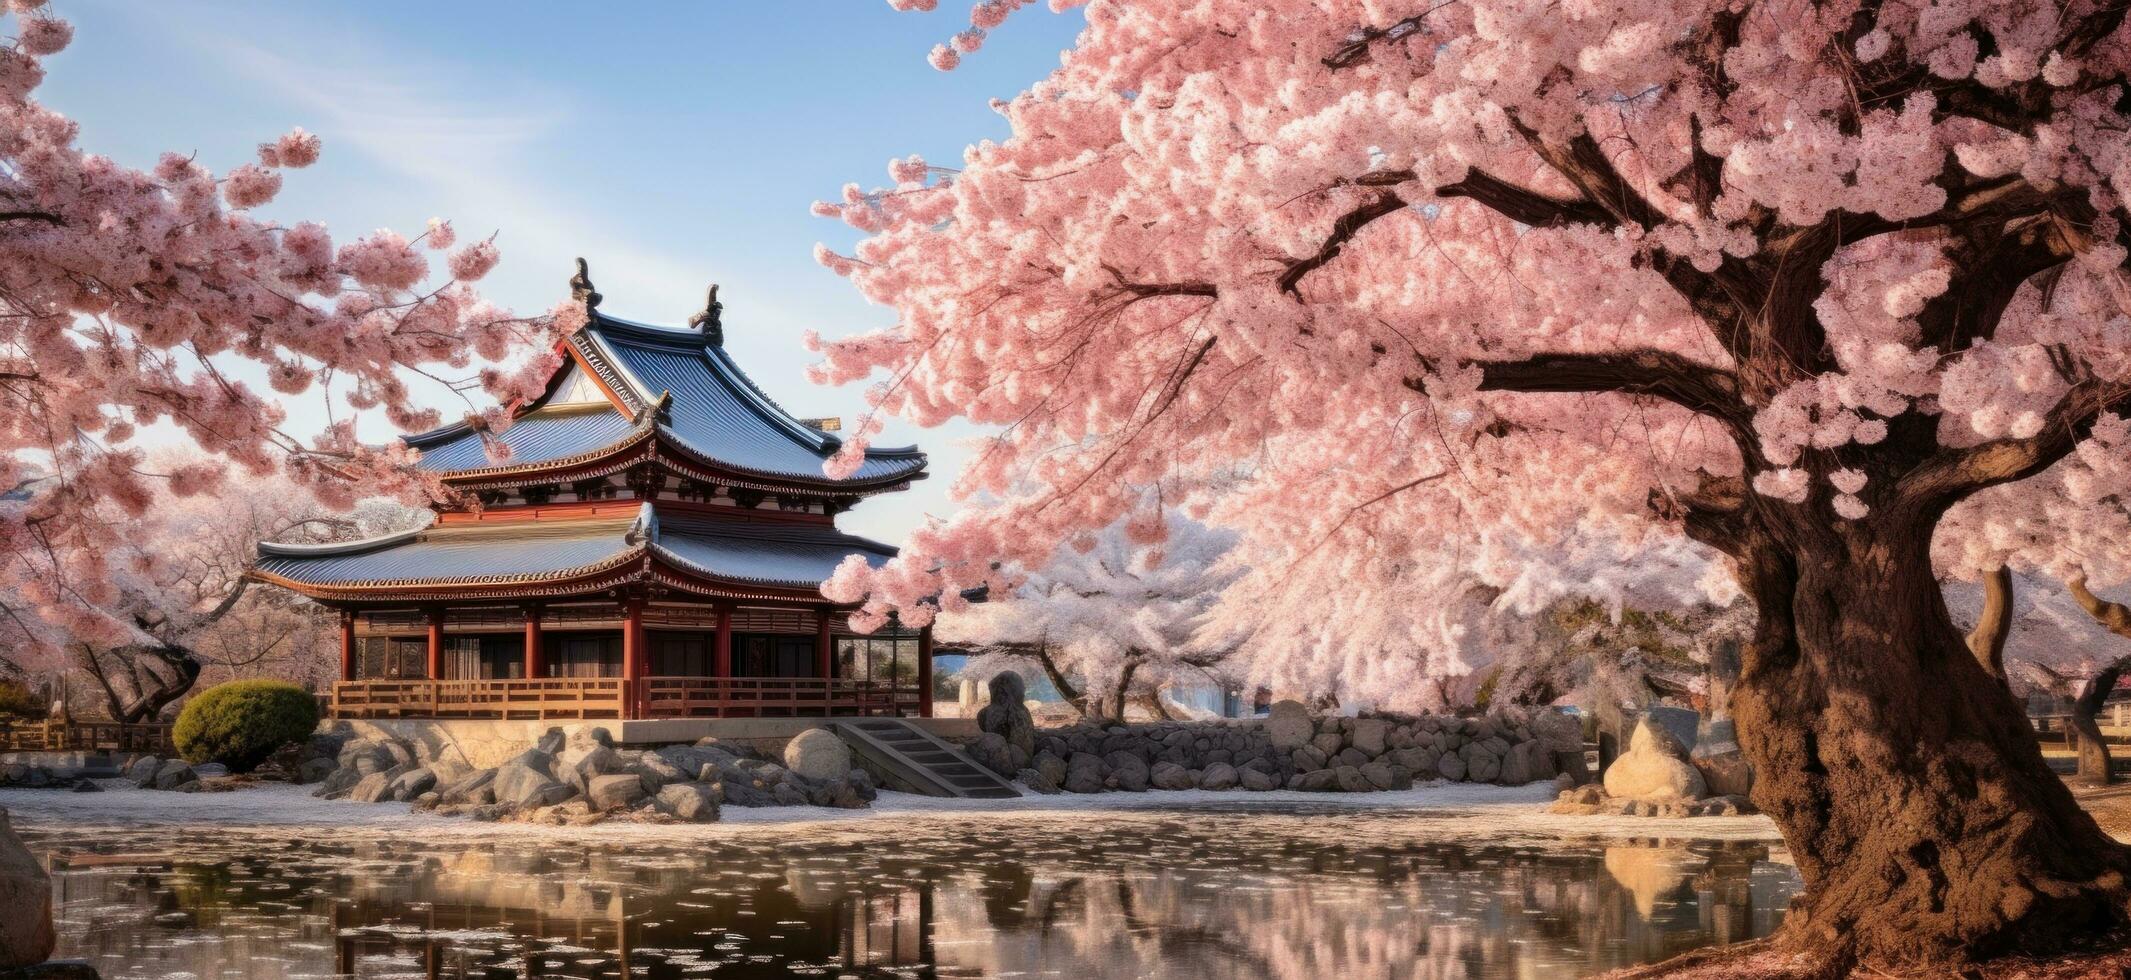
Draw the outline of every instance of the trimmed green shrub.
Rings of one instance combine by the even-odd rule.
[[[292,684],[273,680],[239,680],[218,685],[193,697],[180,712],[171,736],[180,755],[189,763],[220,762],[235,772],[251,771],[284,745],[309,737],[319,722],[315,696]]]

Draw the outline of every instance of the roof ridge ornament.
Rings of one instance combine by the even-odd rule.
[[[645,500],[640,507],[638,515],[625,534],[625,541],[632,546],[644,545],[658,537],[658,521],[655,509],[651,500]]]
[[[719,284],[713,283],[709,286],[704,309],[692,315],[687,322],[689,326],[701,332],[712,346],[723,347],[722,319],[722,303],[718,300]]]
[[[569,281],[572,299],[584,304],[588,311],[598,306],[603,298],[595,289],[589,274],[587,261],[582,257],[575,258],[576,272]]]

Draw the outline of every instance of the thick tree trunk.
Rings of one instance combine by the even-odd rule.
[[[2010,953],[2053,950],[2124,924],[2131,853],[2101,832],[2045,763],[2021,707],[1970,650],[1949,616],[1929,565],[1930,520],[1875,516],[1869,520],[1732,533],[1724,542],[1762,616],[1731,701],[1742,744],[1758,775],[1752,798],[1778,823],[1795,856],[1807,890],[1791,907],[1781,937],[1790,948],[1822,959],[1821,969],[1937,967]]]
[[[2113,781],[2111,756],[2098,724],[2098,716],[2108,696],[2114,689],[2128,661],[2120,659],[2099,671],[2087,681],[2073,703],[2069,727],[2077,735],[2074,740],[2077,760],[2077,780],[2086,785],[2106,785]]]
[[[2067,735],[2077,754],[2078,765],[2077,778],[2085,783],[2102,786],[2113,781],[2112,759],[2098,726],[2098,716],[2124,670],[2131,669],[2131,657],[2118,659],[2089,679],[2074,702],[2071,721]],[[2116,635],[2131,638],[2131,607],[2101,599],[2089,590],[2083,576],[2067,582],[2068,589],[2075,601],[2099,623]]]
[[[2002,683],[2008,683],[2003,663],[2003,655],[2010,632],[2014,597],[2013,577],[2010,568],[2001,564],[1983,579],[1984,603],[1975,628],[1965,637],[1969,648],[1988,672]]]

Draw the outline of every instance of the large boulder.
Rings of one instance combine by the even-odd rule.
[[[153,756],[142,756],[131,763],[124,771],[124,777],[140,788],[152,788],[155,778],[162,764],[161,760]]]
[[[1239,785],[1240,777],[1237,769],[1226,763],[1217,762],[1205,768],[1202,773],[1199,785],[1202,789],[1218,791],[1232,789]]]
[[[1701,715],[1692,709],[1661,705],[1653,705],[1645,710],[1644,717],[1664,727],[1686,750],[1690,751],[1698,744],[1698,736],[1701,725]]]
[[[1161,761],[1152,765],[1150,773],[1150,784],[1154,789],[1165,790],[1181,790],[1194,788],[1196,784],[1189,770],[1176,762]]]
[[[593,777],[616,773],[624,767],[623,758],[614,750],[612,735],[603,727],[577,729],[569,733],[560,752],[554,754],[554,777],[559,781],[569,784],[580,792],[586,792]]]
[[[1386,749],[1386,739],[1390,730],[1390,722],[1380,718],[1357,718],[1352,733],[1352,748],[1371,758],[1381,755]]]
[[[1264,726],[1274,748],[1291,751],[1307,744],[1315,734],[1315,727],[1305,707],[1299,702],[1292,700],[1281,700],[1272,704]]]
[[[1240,771],[1240,778],[1242,787],[1247,790],[1260,792],[1278,789],[1281,785],[1277,777],[1266,771],[1256,768],[1245,768]]]
[[[302,760],[297,766],[294,773],[295,780],[300,784],[309,784],[322,782],[332,775],[338,767],[334,759],[323,757],[310,757]]]
[[[442,787],[439,791],[440,802],[446,804],[461,804],[484,805],[493,803],[495,799],[493,784],[497,774],[496,769],[482,769]]]
[[[429,791],[437,785],[438,777],[434,770],[426,767],[417,767],[401,774],[392,781],[388,798],[397,801],[410,801]]]
[[[1689,759],[1687,747],[1660,720],[1644,717],[1634,728],[1627,750],[1604,772],[1603,785],[1607,795],[1618,799],[1649,802],[1691,800],[1707,795],[1704,779]]]
[[[800,733],[785,746],[783,757],[786,768],[808,779],[827,780],[842,778],[852,767],[850,750],[841,739],[827,729],[815,728]]]
[[[978,728],[982,733],[999,735],[1010,745],[1031,756],[1036,750],[1033,720],[1026,705],[1025,683],[1017,673],[1007,671],[994,675],[988,682],[990,701],[978,714]]]
[[[1698,746],[1691,755],[1690,760],[1703,779],[1709,795],[1748,797],[1753,783],[1753,769],[1735,743],[1717,751],[1704,751],[1714,746]]]
[[[1102,791],[1105,787],[1106,768],[1101,757],[1086,752],[1076,752],[1068,762],[1067,773],[1061,788],[1074,793],[1093,793]]]
[[[497,768],[492,781],[492,791],[495,802],[522,808],[530,808],[551,805],[576,795],[576,789],[556,778],[552,771],[553,758],[546,753],[536,749],[527,752]]]
[[[686,773],[698,773],[707,765],[721,767],[736,761],[741,756],[713,740],[706,740],[693,745],[668,745],[654,750],[654,754]]]
[[[44,962],[50,955],[56,941],[51,912],[51,892],[48,874],[11,830],[7,811],[0,809],[0,970],[11,970]]]
[[[1583,751],[1583,725],[1579,717],[1560,710],[1541,710],[1533,716],[1529,723],[1533,737],[1544,745],[1548,751],[1554,753]]]
[[[648,795],[641,778],[631,772],[589,776],[586,796],[591,809],[596,812],[603,812],[626,808],[642,800]]]
[[[1111,771],[1107,784],[1119,790],[1129,792],[1143,792],[1149,789],[1151,775],[1149,767],[1138,756],[1124,752],[1114,752],[1104,760],[1109,764]]]
[[[198,776],[192,768],[181,760],[170,760],[162,763],[155,772],[151,786],[159,790],[172,790],[198,782]]]
[[[690,782],[673,784],[662,787],[656,795],[655,805],[659,811],[684,821],[702,823],[713,822],[719,819],[722,793],[716,785]]]
[[[656,753],[646,751],[624,759],[624,771],[637,775],[644,783],[648,791],[655,792],[662,787],[674,783],[691,781],[699,768],[684,769]]]
[[[394,777],[387,772],[373,772],[360,778],[348,794],[348,800],[364,803],[375,803],[389,800]]]
[[[997,733],[985,732],[968,745],[966,751],[970,758],[981,766],[1003,777],[1018,771],[1026,759],[1017,761],[1015,750],[1005,737]]]

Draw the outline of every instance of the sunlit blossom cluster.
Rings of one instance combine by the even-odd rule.
[[[191,154],[166,154],[148,171],[132,169],[79,146],[77,124],[32,99],[49,57],[64,51],[73,31],[37,1],[13,0],[8,6],[14,43],[0,49],[0,642],[21,658],[75,642],[101,646],[143,639],[140,625],[121,608],[125,581],[145,574],[138,554],[115,547],[126,522],[164,495],[185,498],[278,472],[335,505],[378,492],[420,497],[438,490],[411,473],[412,454],[360,444],[347,411],[376,410],[404,428],[434,425],[440,413],[416,407],[409,380],[419,373],[472,393],[474,359],[504,359],[527,347],[545,351],[554,336],[548,317],[522,318],[488,304],[465,285],[492,270],[498,254],[492,241],[475,242],[446,257],[447,277],[432,277],[432,261],[410,241],[389,229],[338,242],[322,224],[272,221],[258,214],[279,194],[287,171],[315,163],[321,138],[298,128],[258,147],[256,159],[216,174]],[[285,433],[283,398],[307,394],[332,400],[338,420],[315,440]],[[153,465],[135,439],[150,425],[172,428],[207,454],[174,470]],[[427,229],[427,245],[440,251],[453,243],[451,225],[440,220]],[[529,387],[520,374],[499,371],[491,379],[504,397]],[[256,389],[235,370],[241,364],[262,368],[270,392]]]
[[[1875,521],[1902,473],[1889,454],[1922,431],[1946,448],[2041,437],[2072,391],[2114,399],[2131,377],[2120,220],[2131,177],[2116,86],[2131,55],[2119,25],[2087,40],[2064,34],[2100,9],[2096,0],[1947,0],[1929,5],[1755,4],[1670,0],[1625,4],[1474,2],[1407,6],[1312,0],[1170,0],[1086,5],[1087,28],[1056,70],[998,108],[1013,133],[969,147],[950,181],[898,159],[877,191],[852,184],[814,210],[864,233],[854,250],[817,249],[817,259],[900,317],[892,329],[814,343],[824,383],[867,381],[875,410],[930,427],[955,417],[997,427],[954,491],[1001,501],[924,529],[887,569],[847,568],[835,588],[883,615],[1047,563],[1057,548],[1163,502],[1238,528],[1251,573],[1238,589],[1308,600],[1256,602],[1294,658],[1404,649],[1447,671],[1471,666],[1454,629],[1398,609],[1448,609],[1521,579],[1512,562],[1573,545],[1618,558],[1683,549],[1679,517],[1713,493],[1834,523]],[[1947,334],[1945,310],[1960,309],[1964,239],[1946,230],[2046,193],[2096,218],[2062,232],[2075,258],[2023,290],[1986,331]],[[1747,364],[1679,283],[1703,275],[1717,293],[1730,269],[1838,226],[1855,239],[1815,260],[1784,339],[1820,359]],[[1672,377],[1701,368],[1730,379],[1742,419],[1630,383],[1587,383],[1575,370],[1662,362]],[[1659,578],[1718,584],[1708,553]],[[978,4],[970,30],[994,31],[1018,4]],[[2012,92],[2041,110],[2013,119],[1987,110]],[[1860,86],[1932,78],[1861,106]],[[1724,37],[1719,76],[1690,38]],[[976,45],[958,36],[932,55],[949,68]],[[1598,194],[1567,175],[1598,170],[1619,188]],[[1568,583],[1599,565],[1555,562]],[[1565,158],[1583,144],[1603,163]]]

